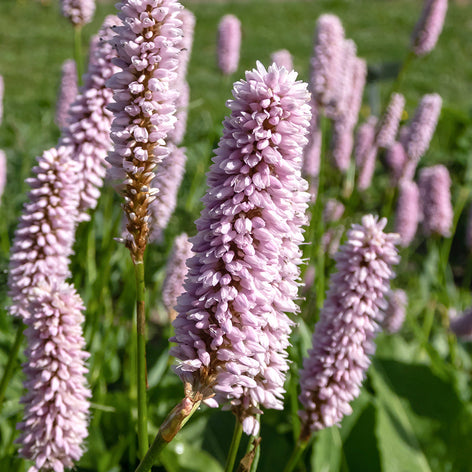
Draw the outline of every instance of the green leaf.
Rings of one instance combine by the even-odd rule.
[[[316,441],[312,449],[311,462],[311,468],[312,472],[340,472],[342,449],[342,442],[339,428],[335,427],[330,427],[317,432]]]
[[[217,461],[207,452],[187,443],[175,440],[161,453],[160,460],[169,472],[223,472],[223,466]]]

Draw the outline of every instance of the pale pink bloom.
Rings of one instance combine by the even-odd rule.
[[[223,74],[230,75],[236,71],[238,67],[241,43],[241,22],[237,17],[231,14],[229,14],[222,17],[218,27],[218,65]]]
[[[387,165],[390,170],[392,182],[396,185],[400,180],[405,172],[405,167],[408,163],[408,159],[402,142],[396,141],[388,148],[385,154],[385,161]],[[408,171],[409,177],[404,176],[404,180],[412,180],[413,175],[410,174],[412,173]],[[414,174],[414,167],[413,172]]]
[[[161,241],[163,232],[167,225],[176,207],[178,191],[185,171],[186,157],[186,149],[178,147],[172,144],[169,144],[170,153],[160,164],[157,169],[156,174],[151,184],[159,190],[150,206],[150,230],[149,241]]]
[[[196,19],[193,13],[185,8],[177,15],[182,22],[182,31],[183,33],[181,41],[177,46],[180,50],[179,57],[178,80],[182,81],[186,80],[188,65],[193,47],[194,31]]]
[[[29,295],[30,318],[24,320],[28,327],[24,333],[27,339],[26,360],[22,367],[26,377],[24,384],[27,392],[20,401],[25,405],[24,420],[16,426],[23,432],[15,442],[22,444],[19,452],[22,457],[34,461],[34,465],[29,468],[29,472],[48,471],[61,472],[74,466],[74,461],[79,460],[84,451],[84,441],[88,434],[89,402],[91,395],[85,376],[88,371],[85,362],[89,355],[85,350],[85,343],[81,326],[84,320],[82,312],[84,308],[82,301],[72,286],[60,281],[49,284],[39,285]]]
[[[415,27],[412,37],[411,48],[417,56],[422,56],[433,50],[442,31],[446,15],[448,4],[448,0],[424,0],[424,4],[422,14],[418,22]]]
[[[315,278],[316,270],[314,265],[310,265],[306,268],[305,273],[303,279],[303,290],[305,293],[310,291],[313,287],[315,280]]]
[[[376,117],[371,116],[366,122],[359,126],[356,137],[356,143],[354,153],[356,164],[358,171],[358,187],[361,191],[367,189],[370,185],[374,173],[377,153],[377,147],[375,141],[375,136],[377,121]]]
[[[78,91],[78,82],[76,65],[74,60],[70,59],[63,62],[60,89],[56,105],[56,112],[55,123],[61,128],[66,126],[69,113],[69,108],[76,98]]]
[[[67,18],[71,21],[74,26],[81,26],[85,24],[90,23],[92,19],[95,12],[96,5],[95,4],[95,0],[60,0],[61,4],[61,9],[63,16]]]
[[[379,221],[371,215],[363,217],[361,225],[354,224],[348,233],[346,242],[335,256],[337,272],[331,276],[327,296],[313,335],[313,346],[304,360],[300,375],[301,393],[299,397],[304,409],[298,412],[302,422],[301,439],[307,441],[312,432],[339,424],[342,418],[352,412],[350,402],[359,395],[362,382],[370,362],[369,358],[375,351],[374,339],[383,320],[383,310],[386,306],[384,298],[389,289],[390,280],[394,275],[391,266],[400,262],[395,245],[398,241],[398,234],[384,234],[383,230],[387,222],[385,218]]]
[[[451,316],[450,321],[450,330],[459,338],[464,341],[472,341],[472,308],[467,308],[461,315]]]
[[[329,198],[326,202],[323,211],[323,220],[325,224],[329,229],[323,234],[321,243],[324,251],[333,256],[338,250],[340,241],[344,231],[344,227],[341,225],[332,225],[341,219],[345,209],[344,205],[336,199]]]
[[[171,340],[176,343],[171,352],[179,361],[176,371],[190,390],[203,394],[206,403],[213,407],[222,405],[234,411],[247,434],[255,434],[259,426],[255,416],[264,408],[282,409],[285,375],[288,369],[287,349],[293,322],[286,313],[297,313],[299,308],[294,300],[297,296],[302,255],[299,245],[303,242],[303,227],[307,222],[307,183],[301,178],[302,154],[310,119],[309,95],[306,84],[296,80],[297,73],[272,65],[266,70],[259,62],[256,69],[246,72],[246,79],[235,83],[233,91],[234,99],[227,102],[232,112],[224,121],[223,135],[207,176],[208,190],[203,198],[204,208],[196,223],[197,235],[192,239],[194,256],[188,261],[189,270],[185,284],[185,293],[179,298],[176,310],[179,314],[174,322],[175,335]]]
[[[418,187],[413,181],[405,180],[401,180],[399,184],[399,190],[395,220],[395,232],[399,234],[401,245],[405,247],[409,245],[415,236],[420,218],[421,213]]]
[[[303,174],[307,179],[309,183],[309,190],[312,202],[316,202],[316,196],[318,188],[318,177],[321,159],[322,133],[320,123],[320,117],[317,106],[313,100],[310,102],[312,114],[308,136],[308,142],[303,151]]]
[[[332,105],[337,101],[339,94],[338,90],[340,78],[342,73],[344,48],[344,30],[340,20],[337,16],[330,14],[324,14],[319,17],[315,33],[313,55],[311,59],[311,74],[310,81],[311,91],[316,102],[319,106],[324,107]]]
[[[176,121],[175,125],[173,129],[169,131],[168,138],[173,144],[177,145],[181,144],[185,135],[187,122],[188,112],[188,107],[190,95],[190,90],[187,81],[183,81],[181,82],[177,82],[176,86],[178,87],[178,96],[176,100]]]
[[[293,69],[293,62],[292,57],[290,53],[287,49],[282,49],[277,51],[276,51],[271,54],[271,62],[273,62],[279,67],[284,67],[289,71]]]
[[[400,289],[397,289],[390,292],[387,298],[387,307],[385,311],[385,317],[382,325],[384,330],[388,333],[391,334],[398,332],[402,326],[406,316],[406,310],[408,303],[408,298],[406,292]]]
[[[390,101],[385,113],[379,125],[376,141],[377,145],[382,148],[389,148],[394,142],[397,134],[405,103],[405,99],[403,95],[398,93],[393,93],[390,99]]]
[[[336,122],[334,124],[332,138],[332,147],[331,151],[335,167],[342,172],[346,172],[349,167],[354,144],[354,139],[352,129],[347,128],[342,122]]]
[[[165,279],[162,288],[162,298],[164,305],[172,320],[175,318],[175,308],[178,298],[184,291],[184,280],[187,274],[188,270],[186,262],[193,255],[192,250],[192,244],[189,242],[187,234],[183,233],[175,238],[171,254],[167,262]]]
[[[453,212],[450,189],[451,185],[451,180],[447,169],[443,164],[421,169],[419,177],[419,186],[423,217],[423,227],[427,235],[436,234],[446,237],[450,237],[453,220]]]

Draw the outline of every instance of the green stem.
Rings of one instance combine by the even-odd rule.
[[[82,47],[82,27],[79,25],[74,26],[74,56],[76,64],[78,82],[79,86],[82,85],[83,64]]]
[[[300,460],[306,448],[309,443],[309,439],[308,441],[304,441],[298,440],[290,458],[284,470],[284,472],[291,472],[293,471]]]
[[[136,304],[137,312],[137,382],[138,398],[138,431],[139,457],[144,457],[148,449],[147,414],[147,391],[146,356],[145,348],[146,346],[145,333],[145,292],[144,269],[144,263],[141,259],[134,264],[137,290]]]
[[[406,72],[408,68],[416,56],[415,55],[412,51],[410,51],[407,56],[404,60],[402,64],[398,74],[390,90],[390,92],[388,96],[389,97],[396,91],[400,89],[402,83]]]
[[[175,436],[190,418],[200,405],[201,400],[193,401],[189,398],[185,397],[169,414],[162,424],[157,435],[148,451],[146,453],[135,471],[136,472],[145,472],[149,471],[157,459],[160,453],[164,448]]]
[[[227,458],[225,467],[224,472],[232,472],[233,470],[237,454],[242,435],[242,424],[236,416],[235,426],[231,443]]]
[[[15,341],[10,351],[7,363],[3,375],[0,385],[0,413],[2,409],[4,397],[7,386],[9,383],[13,374],[15,368],[15,364],[17,359],[23,336],[23,324],[18,325]]]

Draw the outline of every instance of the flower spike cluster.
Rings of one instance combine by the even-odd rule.
[[[177,93],[172,87],[177,78],[178,57],[179,49],[175,46],[182,42],[182,22],[178,17],[182,7],[177,0],[127,0],[118,5],[123,26],[115,28],[118,34],[113,41],[119,58],[114,62],[123,69],[113,76],[107,84],[113,89],[115,102],[109,106],[115,114],[111,133],[114,149],[107,158],[111,165],[110,176],[122,182],[121,190],[125,201],[123,207],[128,221],[125,243],[130,250],[133,260],[141,260],[147,242],[149,230],[149,206],[158,190],[152,187],[152,181],[155,175],[154,168],[170,153],[165,141],[175,124],[175,117]]]
[[[313,432],[339,423],[344,416],[351,413],[350,402],[359,395],[362,380],[370,363],[369,357],[375,350],[374,338],[382,321],[382,310],[385,306],[384,296],[389,290],[389,281],[394,275],[390,267],[400,261],[395,245],[398,241],[398,234],[384,234],[386,219],[377,220],[373,215],[363,216],[362,225],[354,224],[348,233],[346,242],[335,256],[337,272],[331,276],[329,291],[313,336],[313,345],[304,361],[300,374],[301,392],[299,398],[304,408],[299,414],[302,421],[301,439],[307,440]]]
[[[448,0],[425,0],[421,17],[416,25],[412,36],[411,47],[412,51],[418,56],[422,56],[425,55],[433,50],[442,31],[448,6]]]
[[[74,26],[82,26],[91,22],[92,19],[95,12],[96,5],[95,4],[95,0],[61,0],[61,9],[63,16],[69,19]]]
[[[62,67],[62,75],[60,89],[56,107],[56,115],[55,120],[57,125],[61,128],[66,127],[69,112],[69,108],[75,99],[78,92],[77,71],[76,65],[74,60],[70,59],[65,61]]]
[[[84,84],[75,100],[70,107],[69,112],[68,124],[63,129],[60,144],[73,147],[73,157],[81,166],[80,172],[81,178],[80,187],[79,220],[83,221],[89,219],[88,210],[95,208],[105,176],[107,164],[105,159],[111,146],[110,132],[112,117],[112,113],[106,108],[112,101],[112,92],[106,85],[106,81],[120,69],[111,62],[116,57],[116,53],[109,41],[113,36],[112,28],[121,23],[114,14],[106,17],[98,35],[92,38],[91,42],[89,63],[87,72],[84,76]]]
[[[232,114],[224,120],[224,131],[207,178],[208,190],[203,199],[205,207],[196,223],[198,234],[192,239],[194,256],[188,261],[189,271],[185,284],[185,293],[179,298],[176,310],[179,314],[174,322],[175,336],[170,340],[178,344],[170,350],[179,361],[176,371],[185,383],[187,392],[200,393],[209,406],[223,405],[233,410],[241,422],[246,433],[254,433],[259,428],[255,417],[261,407],[281,409],[285,374],[288,368],[287,355],[288,339],[293,323],[285,313],[296,313],[297,307],[293,300],[297,295],[301,251],[298,246],[303,239],[302,227],[307,221],[305,213],[309,196],[306,182],[301,177],[302,153],[310,118],[309,95],[306,84],[296,80],[297,73],[272,65],[266,70],[259,62],[256,69],[246,72],[246,79],[235,83],[233,91],[234,99],[227,102]]]
[[[26,320],[27,328],[24,332],[28,342],[26,353],[28,361],[22,366],[26,377],[24,385],[28,391],[21,401],[25,406],[24,420],[16,427],[23,432],[16,442],[21,444],[20,455],[35,462],[29,471],[51,470],[55,472],[63,472],[65,468],[71,468],[83,454],[83,442],[87,436],[89,400],[91,393],[86,384],[85,376],[88,371],[85,362],[89,355],[84,349],[85,345],[81,327],[83,320],[82,310],[84,309],[81,299],[71,286],[62,282],[42,285],[33,291],[30,304],[31,316]]]
[[[238,69],[241,41],[241,22],[236,16],[229,14],[222,17],[218,27],[218,65],[223,74],[230,75]]]

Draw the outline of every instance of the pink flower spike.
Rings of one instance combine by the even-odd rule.
[[[385,311],[385,318],[382,325],[383,328],[387,333],[392,334],[397,333],[401,328],[405,319],[408,302],[408,298],[406,292],[400,289],[398,289],[390,292],[387,298],[387,307]]]
[[[182,44],[182,21],[178,18],[183,6],[176,0],[155,0],[151,2],[155,7],[150,9],[148,0],[127,0],[117,4],[120,10],[119,15],[124,25],[116,28],[117,35],[113,41],[119,59],[115,61],[123,70],[114,74],[108,82],[108,86],[113,90],[115,102],[109,107],[114,113],[111,136],[115,149],[108,154],[107,161],[111,164],[110,177],[121,182],[119,189],[124,198],[123,208],[127,219],[125,243],[128,248],[134,261],[141,260],[147,243],[149,232],[149,207],[158,191],[152,184],[155,174],[155,168],[170,153],[166,141],[176,122],[175,112],[178,93],[173,87],[178,78],[179,52],[178,45]]]
[[[95,4],[95,0],[60,0],[61,4],[61,9],[63,16],[70,20],[74,26],[82,26],[91,22],[92,19],[95,12],[96,5]]]
[[[222,17],[218,27],[218,65],[223,74],[230,75],[236,71],[238,67],[241,43],[241,22],[236,16],[229,14]]]
[[[82,313],[84,308],[80,297],[70,285],[61,282],[41,285],[29,294],[29,301],[31,316],[25,321],[28,326],[24,333],[27,339],[28,346],[26,352],[27,360],[23,365],[23,370],[26,376],[24,386],[27,390],[21,401],[25,406],[24,420],[16,426],[23,432],[15,442],[22,444],[19,452],[22,457],[34,461],[35,465],[30,471],[48,470],[59,471],[74,467],[74,461],[78,461],[84,452],[84,441],[88,434],[89,400],[91,393],[87,385],[85,376],[88,371],[85,362],[89,355],[84,349],[85,345],[81,325],[84,320]]]
[[[76,65],[74,60],[70,59],[63,62],[61,84],[56,106],[56,117],[55,121],[59,128],[64,128],[67,124],[67,120],[70,106],[74,101],[78,92],[78,82]]]
[[[278,67],[285,67],[290,72],[293,68],[293,62],[292,57],[289,51],[285,49],[281,49],[281,50],[276,51],[271,54],[271,61],[275,63]]]
[[[469,308],[460,315],[458,316],[451,317],[450,322],[450,330],[459,338],[463,341],[472,341],[472,308]]]
[[[393,93],[390,99],[390,102],[380,123],[378,132],[377,133],[376,142],[379,147],[384,148],[389,148],[394,143],[405,104],[405,99],[403,95],[398,93]]]
[[[197,235],[192,239],[194,256],[188,261],[189,270],[185,284],[185,293],[179,298],[176,309],[178,316],[174,322],[175,334],[171,341],[177,343],[170,351],[178,360],[176,371],[185,383],[187,392],[199,392],[210,406],[222,405],[233,410],[247,434],[254,434],[259,427],[255,417],[264,408],[282,409],[285,374],[288,369],[287,350],[293,321],[285,314],[299,311],[296,303],[302,254],[299,247],[303,240],[302,226],[307,223],[307,183],[301,177],[302,154],[310,119],[309,95],[306,84],[296,80],[297,73],[272,65],[266,70],[259,62],[256,69],[246,72],[246,80],[235,82],[233,90],[234,99],[227,102],[232,114],[224,120],[223,134],[207,177],[208,190],[203,198],[204,208],[196,223]]]
[[[388,148],[385,154],[385,161],[390,171],[392,183],[395,185],[399,182],[403,175],[407,164],[408,159],[403,144],[400,142],[396,141]],[[412,180],[413,175],[412,175],[407,178],[405,174],[405,180]],[[413,167],[413,174],[415,169]]]
[[[448,0],[424,0],[422,15],[416,25],[412,36],[411,47],[412,51],[418,56],[422,56],[425,55],[433,50],[442,31],[448,7]]]
[[[176,314],[175,309],[178,297],[184,292],[184,280],[187,274],[188,270],[186,262],[193,255],[192,250],[192,246],[188,239],[187,234],[183,233],[175,238],[171,254],[167,263],[165,280],[162,287],[162,300],[171,320],[175,319]]]
[[[399,184],[399,190],[395,221],[395,232],[400,235],[401,246],[405,247],[409,246],[415,236],[420,218],[421,211],[420,206],[419,191],[417,185],[413,181],[405,180],[401,180]]]
[[[358,170],[358,186],[360,190],[364,190],[369,187],[374,173],[377,153],[377,147],[375,143],[375,132],[378,118],[371,116],[366,122],[359,126],[356,137],[356,142],[354,152],[355,159]]]
[[[313,335],[313,346],[304,360],[300,375],[301,393],[299,398],[304,408],[299,413],[302,423],[301,440],[307,440],[312,432],[339,424],[342,418],[352,412],[349,403],[359,395],[362,382],[370,362],[369,356],[375,352],[374,338],[383,319],[384,298],[389,289],[389,283],[394,274],[391,267],[400,261],[395,245],[398,241],[398,234],[385,234],[383,230],[387,222],[385,218],[379,221],[372,215],[363,216],[361,225],[355,224],[348,233],[346,242],[335,256],[337,271],[331,276],[326,299]]]
[[[453,220],[453,212],[450,189],[451,185],[451,180],[447,168],[442,165],[437,165],[431,167],[423,168],[420,173],[419,179],[420,199],[421,197],[423,216],[423,225],[426,235],[436,234],[450,238]]]
[[[91,41],[89,63],[87,72],[84,76],[84,85],[80,88],[79,93],[69,109],[68,124],[63,128],[60,144],[71,146],[73,150],[73,158],[81,165],[80,174],[81,178],[80,185],[79,220],[84,221],[89,219],[88,210],[96,207],[105,175],[107,166],[105,159],[108,151],[111,147],[110,133],[112,114],[106,107],[113,101],[111,90],[106,86],[106,81],[120,69],[111,63],[116,57],[116,53],[109,41],[113,35],[112,28],[121,23],[114,14],[106,17],[98,35],[93,37]]]

